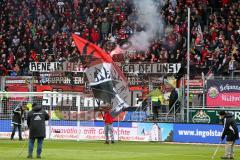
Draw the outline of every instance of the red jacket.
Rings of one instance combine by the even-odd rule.
[[[100,35],[98,31],[94,29],[92,29],[91,32],[91,38],[94,43],[98,42],[100,38]]]
[[[104,116],[105,124],[112,124],[113,122],[113,118],[110,113],[111,112],[107,111],[105,113],[104,111]]]

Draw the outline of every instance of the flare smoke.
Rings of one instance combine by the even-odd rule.
[[[146,50],[148,49],[150,45],[152,40],[157,36],[161,36],[163,32],[164,27],[164,23],[161,15],[160,14],[160,10],[163,5],[164,5],[165,1],[163,0],[157,0],[159,1],[153,0],[134,0],[134,4],[137,11],[137,24],[144,28],[141,32],[137,32],[130,38],[131,44],[132,42],[132,47],[138,50]]]

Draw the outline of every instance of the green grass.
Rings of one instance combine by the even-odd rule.
[[[216,148],[216,145],[204,145],[182,144],[174,144],[154,142],[123,142],[123,141],[108,145],[103,143],[103,141],[79,141],[81,142],[73,141],[57,141],[45,140],[43,147],[42,159],[45,160],[211,160],[211,157]],[[27,153],[27,141],[19,141],[15,140],[13,141],[0,139],[0,160],[22,160],[26,159]],[[220,159],[220,156],[223,155],[224,149],[222,145],[216,155],[215,159]],[[240,157],[239,149],[237,146],[235,149],[236,157]],[[34,160],[36,153],[36,147],[35,145],[34,154]]]

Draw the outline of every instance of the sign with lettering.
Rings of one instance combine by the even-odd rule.
[[[122,67],[122,71],[125,73],[145,74],[156,73],[178,73],[181,67],[181,64],[179,63],[175,64],[171,63],[130,63],[128,64],[123,64]]]
[[[77,85],[81,85],[85,84],[84,77],[57,77],[47,76],[43,76],[39,78],[39,83],[42,84],[66,84]]]
[[[238,80],[208,80],[207,83],[207,106],[212,107],[239,107],[240,105],[240,81]]]
[[[84,68],[82,64],[80,63],[61,62],[31,62],[29,65],[29,70],[32,72],[57,72],[55,71],[62,72],[84,72]]]
[[[79,85],[77,86],[72,87],[71,85],[44,85],[37,85],[36,88],[38,93],[39,92],[46,92],[46,94],[43,94],[42,105],[45,106],[52,106],[67,107],[65,108],[71,107],[75,107],[79,106],[90,107],[99,106],[99,100],[95,99],[92,95],[85,96],[85,89],[84,87]],[[142,105],[142,101],[140,101],[138,97],[142,97],[142,91],[134,90],[130,91],[129,92],[130,102],[131,107],[138,107]],[[47,92],[57,92],[62,93],[53,96],[49,93]],[[68,94],[64,93],[65,92],[72,92],[73,94]],[[79,95],[74,94],[75,93],[78,93]]]
[[[223,109],[208,109],[204,108],[206,109],[190,109],[189,113],[190,121],[193,123],[211,123],[218,124],[220,123],[219,114],[219,112]],[[240,124],[240,111],[238,110],[231,110],[225,109],[226,112],[232,115],[234,119],[235,119],[237,124]]]
[[[189,80],[189,85],[191,87],[203,87],[203,80],[201,79],[192,79],[194,80]],[[186,79],[184,82],[186,87],[187,86],[187,82],[188,82]]]

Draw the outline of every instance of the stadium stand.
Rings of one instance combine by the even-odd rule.
[[[36,61],[40,62],[67,61],[74,61],[79,54],[75,47],[73,46],[70,34],[74,32],[100,46],[104,48],[107,52],[111,52],[116,45],[127,39],[136,31],[142,29],[134,23],[135,11],[131,0],[35,0],[24,0],[20,1],[4,0],[0,0],[0,51],[1,55],[0,62],[0,76],[10,75],[11,76],[22,76],[30,74],[28,68],[30,62]],[[166,24],[165,35],[153,40],[149,49],[143,52],[138,52],[129,57],[130,62],[142,61],[175,63],[180,62],[184,63],[186,52],[187,11],[186,6],[190,5],[192,9],[191,18],[191,75],[200,75],[202,72],[207,73],[210,71],[217,75],[228,75],[239,69],[240,59],[239,45],[240,41],[240,2],[237,0],[205,0],[201,1],[193,0],[178,0],[176,6],[169,0],[160,11]],[[115,61],[120,61],[116,57]]]

